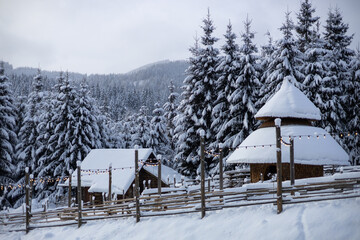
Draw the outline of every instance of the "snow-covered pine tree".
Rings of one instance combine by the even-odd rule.
[[[34,77],[32,91],[29,95],[26,109],[25,118],[24,118],[18,135],[19,143],[17,147],[17,160],[22,163],[18,165],[18,168],[21,168],[21,171],[24,175],[24,167],[29,167],[30,171],[33,173],[38,166],[38,158],[36,152],[39,147],[39,143],[37,141],[39,134],[37,130],[37,127],[39,123],[42,107],[43,93],[43,85],[41,73],[39,68],[38,74]],[[19,166],[23,164],[25,166]]]
[[[219,76],[216,82],[216,92],[217,98],[214,105],[213,112],[214,119],[211,126],[216,134],[216,141],[213,142],[211,148],[213,149],[217,149],[220,143],[224,144],[224,155],[227,155],[229,148],[232,148],[233,138],[230,137],[234,134],[233,124],[230,121],[231,119],[229,98],[236,89],[236,81],[240,73],[239,54],[239,47],[236,42],[236,34],[232,30],[232,25],[229,21],[225,35],[225,43],[221,48],[224,54],[219,60],[219,63],[216,70],[218,72]]]
[[[53,135],[54,129],[54,125],[52,120],[54,113],[53,105],[53,101],[52,101],[55,96],[52,92],[45,92],[44,95],[43,107],[44,111],[41,113],[39,123],[37,130],[39,134],[37,140],[40,146],[37,150],[38,161],[39,167],[34,171],[34,175],[39,179],[46,179],[53,176],[53,169],[54,165],[51,164],[52,160],[51,155],[54,150],[56,142],[52,142],[50,145],[49,138]],[[51,195],[55,190],[53,184],[47,181],[42,181],[44,182],[39,182],[34,186],[35,190],[35,198],[39,201]]]
[[[284,79],[286,79],[297,87],[302,89],[302,83],[304,76],[299,70],[299,69],[303,62],[301,53],[297,48],[295,39],[293,37],[292,30],[294,29],[294,25],[290,17],[290,12],[286,12],[285,15],[286,16],[285,21],[280,29],[283,34],[283,38],[277,42],[277,47],[276,51],[272,55],[272,60],[265,74],[268,76],[265,81],[265,83],[262,87],[260,91],[260,98],[259,107],[261,107],[275,92],[279,90]]]
[[[26,113],[27,103],[28,97],[26,96],[20,95],[22,96],[17,96],[15,99],[14,106],[16,110],[15,115],[15,124],[16,126],[14,130],[16,136],[19,136],[19,133],[25,118]],[[15,154],[18,152],[15,147]],[[18,147],[18,144],[17,145]],[[16,162],[16,159],[15,160]]]
[[[132,141],[132,134],[133,134],[135,130],[134,129],[135,119],[133,115],[128,115],[123,121],[123,129],[122,133],[123,139],[123,144],[124,148],[130,148],[134,145]]]
[[[297,33],[298,38],[297,42],[298,42],[299,49],[303,54],[308,49],[309,45],[313,38],[312,35],[315,34],[313,26],[319,19],[319,17],[313,17],[315,10],[312,6],[311,2],[308,0],[304,0],[301,4],[299,12],[296,14],[297,16],[298,21],[296,27],[295,25],[295,29]]]
[[[41,73],[39,68],[38,73],[34,78],[33,81],[32,91],[29,95],[26,107],[25,116],[23,120],[22,125],[19,132],[18,137],[19,142],[16,148],[16,153],[17,165],[16,174],[18,178],[16,185],[25,185],[25,167],[29,167],[31,173],[35,173],[38,171],[39,159],[37,153],[40,146],[39,142],[37,140],[39,134],[37,126],[39,125],[41,110],[42,110],[43,90],[43,85]],[[18,189],[14,189],[9,193],[14,201],[14,207],[20,206],[24,201],[24,193],[19,187]]]
[[[241,38],[243,43],[240,48],[240,71],[235,83],[235,91],[228,97],[230,104],[230,120],[225,124],[231,126],[232,131],[229,135],[232,142],[231,148],[235,148],[254,130],[255,122],[254,116],[257,111],[255,105],[257,101],[260,84],[260,67],[257,61],[257,49],[254,43],[252,42],[254,38],[254,34],[251,30],[251,21],[247,18],[244,23],[245,31],[241,36]]]
[[[199,40],[196,36],[194,46],[190,47],[189,51],[190,51],[192,55],[189,59],[189,66],[186,71],[187,77],[184,79],[182,89],[183,90],[181,94],[183,98],[178,107],[177,111],[178,113],[174,120],[175,125],[173,141],[175,142],[175,156],[173,160],[170,164],[174,168],[179,170],[183,174],[188,176],[192,175],[195,176],[196,167],[194,164],[194,154],[196,158],[197,156],[196,152],[192,152],[192,146],[194,146],[195,142],[198,143],[198,136],[194,134],[194,129],[195,121],[192,117],[193,111],[192,107],[190,105],[190,100],[191,92],[194,87],[194,84],[199,81],[198,70],[198,66],[200,61],[199,54],[200,50],[199,45]]]
[[[260,64],[260,79],[259,77],[260,83],[260,89],[259,91],[263,88],[270,72],[268,71],[267,71],[272,60],[273,53],[275,52],[276,48],[275,43],[274,45],[273,39],[269,31],[267,31],[265,35],[267,36],[268,40],[267,44],[261,46],[261,56],[259,60]],[[258,99],[256,103],[256,109],[260,109],[263,104],[261,100],[261,96],[258,96]]]
[[[276,45],[275,47],[274,42],[270,32],[268,30],[265,34],[266,37],[267,35],[268,41],[266,45],[261,46],[261,56],[264,58],[270,59],[271,56],[276,49]],[[268,60],[267,62],[269,63],[270,61]]]
[[[75,131],[76,120],[75,117],[75,104],[76,94],[75,89],[71,86],[68,74],[67,72],[63,78],[62,72],[58,78],[58,83],[55,87],[56,91],[56,95],[52,105],[54,113],[51,120],[50,120],[54,127],[52,137],[51,135],[48,142],[49,154],[47,161],[47,165],[43,167],[48,171],[48,177],[67,177],[70,171],[76,168],[75,158],[72,158],[73,142],[76,136]],[[55,201],[59,194],[61,194],[62,189],[56,189],[58,182],[53,182],[53,186],[49,186],[54,191],[51,195],[51,201]]]
[[[332,89],[332,94],[327,97],[331,99],[324,99],[328,107],[328,111],[323,113],[322,125],[328,132],[340,134],[347,131],[347,124],[351,119],[348,117],[351,115],[350,102],[353,96],[349,94],[352,88],[353,90],[349,65],[354,52],[348,48],[354,35],[347,36],[348,24],[343,23],[342,17],[339,9],[337,7],[334,11],[330,8],[326,22],[324,35],[325,43],[325,47],[328,51],[325,59],[327,68],[326,70],[327,74],[324,80],[326,87]]]
[[[73,115],[75,118],[74,133],[71,144],[70,155],[70,165],[72,168],[72,163],[76,163],[78,161],[82,161],[87,155],[91,149],[101,148],[102,145],[101,142],[98,123],[95,115],[96,111],[95,112],[96,105],[94,99],[92,98],[88,89],[88,87],[85,77],[81,82],[79,90],[75,100],[75,107]]]
[[[203,21],[204,25],[202,27],[204,34],[201,38],[202,48],[199,49],[197,65],[194,69],[196,73],[197,77],[193,78],[194,84],[192,89],[190,89],[190,95],[187,106],[184,113],[189,115],[194,123],[194,126],[190,126],[190,128],[184,129],[187,133],[187,138],[191,139],[192,144],[187,146],[192,149],[181,150],[183,153],[180,169],[185,175],[195,176],[199,173],[200,139],[200,132],[205,130],[205,142],[207,148],[215,139],[215,135],[211,127],[212,119],[212,112],[215,99],[215,83],[218,77],[216,71],[216,67],[218,64],[218,58],[219,50],[213,46],[218,39],[212,36],[215,27],[208,11],[207,17]],[[205,163],[207,172],[208,172],[217,165],[212,162],[212,158],[206,156]]]
[[[347,137],[348,139],[348,146],[350,153],[350,161],[352,165],[360,165],[360,104],[359,106],[360,98],[360,49],[358,48],[355,56],[350,64],[351,68],[353,87],[351,94],[352,96],[350,104],[352,110],[351,115],[350,121],[348,125],[348,130],[351,135]]]
[[[12,177],[14,168],[13,164],[14,154],[14,149],[17,142],[17,137],[14,131],[15,127],[15,117],[14,100],[10,89],[8,77],[5,74],[3,62],[0,62],[0,183],[6,186],[13,181]],[[0,207],[7,205],[8,207],[9,203],[6,197],[0,201]],[[3,192],[0,193],[3,194]]]
[[[110,139],[111,134],[109,124],[110,121],[108,116],[102,114],[100,109],[96,107],[94,116],[95,114],[97,120],[97,124],[99,128],[100,140],[102,149],[103,148],[110,148],[112,147]]]
[[[324,47],[325,43],[323,39],[317,33],[319,29],[319,22],[317,22],[317,28],[318,30],[314,30],[309,43],[305,52],[304,56],[305,60],[301,70],[305,77],[303,84],[303,91],[312,102],[320,109],[321,113],[324,113],[328,111],[327,101],[329,97],[327,97],[332,95],[332,88],[326,87],[326,82],[323,80],[326,76],[326,68],[325,55],[327,54],[327,50]],[[322,126],[320,121],[313,123],[317,126]]]
[[[124,135],[123,133],[125,129],[124,128],[124,121],[110,121],[110,123],[108,123],[108,127],[109,127],[111,133],[109,141],[110,141],[111,148],[124,148]]]
[[[168,86],[169,92],[168,101],[163,105],[163,109],[165,110],[164,116],[166,120],[168,137],[170,143],[170,147],[173,152],[175,148],[175,142],[173,141],[175,125],[174,127],[174,118],[176,117],[177,113],[178,104],[177,103],[177,99],[179,95],[175,90],[175,86],[172,81],[170,81],[170,85]]]
[[[133,146],[137,145],[141,148],[145,148],[149,147],[148,143],[150,136],[150,124],[147,113],[148,112],[148,108],[146,106],[142,106],[140,109],[138,114],[136,114],[134,133],[132,137]]]
[[[153,116],[151,120],[151,131],[152,133],[147,145],[152,148],[156,154],[161,154],[162,156],[167,157],[171,152],[169,144],[169,140],[167,134],[167,129],[166,120],[164,116],[164,110],[160,105],[159,103],[155,103],[153,112]]]

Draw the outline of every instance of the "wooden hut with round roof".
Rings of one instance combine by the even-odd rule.
[[[272,175],[276,173],[276,146],[275,127],[274,120],[281,117],[281,135],[284,141],[288,141],[290,137],[294,140],[295,179],[323,176],[323,165],[349,165],[349,156],[344,150],[324,129],[312,126],[312,122],[321,119],[320,110],[298,89],[292,84],[285,79],[279,91],[275,93],[259,111],[254,117],[262,122],[261,126],[256,131],[252,132],[228,158],[226,163],[246,163],[250,165],[251,182],[258,182],[263,174],[264,180],[270,179]],[[282,145],[281,149],[282,153],[282,163],[283,180],[290,180],[290,150],[288,146]]]

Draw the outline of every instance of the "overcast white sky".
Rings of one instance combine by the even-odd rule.
[[[252,28],[256,33],[255,41],[258,45],[266,42],[265,33],[268,29],[275,39],[282,37],[278,29],[284,20],[284,13],[287,8],[292,12],[292,20],[297,21],[295,14],[298,10],[301,0],[147,0],[18,0],[0,0],[0,60],[8,61],[15,67],[23,66],[38,67],[48,70],[66,70],[84,73],[124,73],[146,64],[166,59],[173,60],[185,59],[189,57],[188,49],[194,42],[193,38],[197,32],[202,35],[200,27],[209,7],[216,29],[215,36],[223,38],[229,18],[233,25],[233,30],[238,34],[243,31],[243,22],[248,14],[253,21]],[[316,15],[320,16],[322,25],[324,25],[329,7],[339,7],[343,15],[344,22],[349,23],[350,27],[349,33],[355,33],[352,48],[356,48],[360,41],[360,0],[312,0],[313,5],[316,9]],[[221,40],[216,46],[222,45]]]

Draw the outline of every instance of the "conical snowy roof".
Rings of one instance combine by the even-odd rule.
[[[255,116],[255,118],[259,119],[271,117],[272,118],[296,118],[314,120],[321,120],[320,110],[297,88],[285,78],[279,91],[275,93],[257,113]]]

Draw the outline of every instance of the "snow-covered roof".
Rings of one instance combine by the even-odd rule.
[[[278,92],[275,93],[257,113],[254,118],[276,117],[283,118],[297,118],[315,120],[321,120],[320,110],[297,88],[291,83],[285,79],[283,82],[281,87]]]
[[[179,183],[180,182],[182,177],[186,180],[182,175],[173,169],[167,166],[163,165],[161,165],[161,180],[166,183],[169,184],[174,182],[174,176],[175,178],[177,183]],[[158,177],[158,167],[149,165],[148,166],[144,165],[143,168],[150,173],[157,177]]]
[[[108,169],[111,162],[112,166],[112,193],[121,194],[127,191],[134,179],[135,163],[134,161],[135,157],[135,149],[94,149],[88,154],[81,164],[81,169],[86,172],[82,172],[81,183],[82,187],[90,187],[88,192],[107,192],[109,179],[108,173],[101,173],[102,170]],[[139,161],[146,161],[153,152],[151,148],[145,149],[138,149],[138,155]],[[75,171],[72,176],[72,185],[76,187],[77,181],[77,175]],[[96,174],[93,172],[88,173],[84,170],[99,170],[100,173]],[[138,167],[142,167],[141,163]]]
[[[294,138],[294,161],[299,164],[318,165],[323,165],[327,164],[334,165],[349,165],[349,156],[337,142],[324,130],[320,128],[308,126],[287,125],[281,127],[281,134],[283,137],[284,141],[290,142],[288,136],[296,136],[303,135],[300,140],[298,136]],[[265,128],[260,128],[252,133],[241,143],[240,147],[233,152],[227,160],[227,163],[276,163],[275,131],[275,127],[267,127]],[[289,151],[289,147],[282,145],[282,162],[288,163],[290,162]],[[256,146],[256,148],[252,147],[245,148],[244,146]],[[271,147],[265,146],[271,144],[273,145]]]

